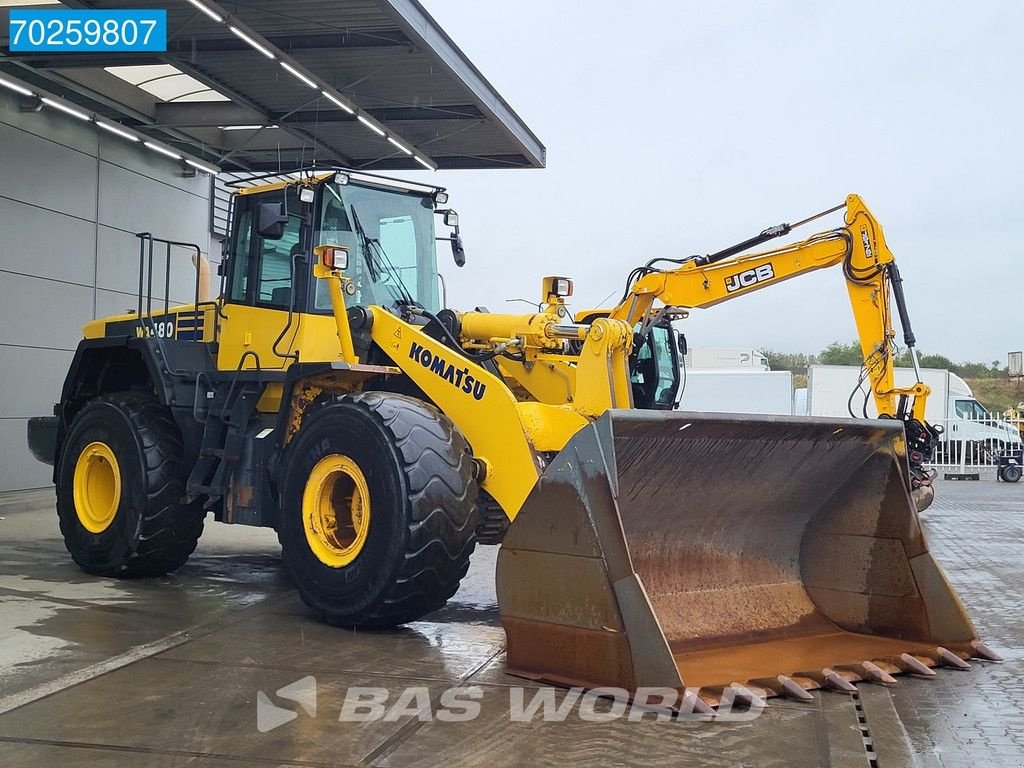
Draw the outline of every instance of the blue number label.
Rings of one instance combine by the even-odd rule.
[[[10,9],[10,52],[165,52],[167,44],[166,10],[98,10],[94,11]]]

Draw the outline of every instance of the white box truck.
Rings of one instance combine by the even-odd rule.
[[[692,348],[688,350],[684,358],[684,363],[688,371],[712,369],[719,370],[723,369],[736,370],[752,370],[769,371],[769,364],[767,358],[762,352],[752,348],[740,348],[728,347],[726,348]]]
[[[925,417],[928,422],[944,429],[935,463],[957,463],[960,456],[958,443],[970,444],[973,448],[966,456],[978,456],[977,447],[983,446],[994,451],[1020,450],[1021,434],[1016,428],[998,415],[987,411],[975,398],[968,384],[960,377],[946,369],[921,369],[921,380],[933,390],[927,401]],[[857,416],[863,416],[867,395],[866,412],[869,418],[878,417],[874,401],[869,395],[870,384],[866,381],[858,388],[861,369],[856,366],[811,365],[808,370],[807,395],[807,415],[850,417],[850,407]],[[915,383],[915,374],[912,368],[897,368],[895,379],[897,387],[909,387]]]
[[[683,411],[715,412],[726,413],[791,415],[793,399],[792,375],[790,371],[744,370],[695,370],[687,369],[684,387],[680,398],[679,409]]]

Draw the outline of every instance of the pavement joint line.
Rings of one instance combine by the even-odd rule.
[[[826,720],[824,710],[824,703],[823,695],[818,695],[814,697],[814,709],[816,725],[812,730],[817,754],[818,762],[820,766],[831,766],[831,759]]]
[[[250,663],[215,659],[198,659],[173,656],[154,657],[154,659],[163,663],[194,664],[224,667],[280,670],[308,674],[310,667],[285,664],[280,665],[254,662]],[[378,672],[371,670],[352,668],[343,669],[339,668],[317,673],[327,676],[333,675],[337,676],[356,674],[376,678],[403,680],[412,680],[430,682],[452,682],[450,678],[427,676],[415,674],[399,674]],[[489,683],[478,683],[483,686]]]
[[[395,732],[387,738],[365,756],[359,760],[358,766],[369,766],[376,761],[388,755],[404,742],[420,730],[428,722],[418,718],[412,718]],[[471,677],[479,672],[506,650],[504,646],[502,646],[468,673],[457,679],[449,688],[457,688],[465,684]],[[431,696],[430,705],[432,709],[436,699]]]
[[[867,720],[867,716],[865,711],[858,691],[851,694],[857,720],[857,727],[861,734],[865,752],[870,768],[879,768],[879,762],[877,753]]]
[[[139,746],[108,744],[25,737],[0,736],[0,743],[15,744],[25,744],[121,752],[134,754],[175,756],[204,759],[214,759],[237,762],[245,764],[264,764],[288,768],[292,766],[300,766],[304,768],[361,768],[355,764],[340,764],[336,762],[327,762],[304,760],[281,760],[273,758],[250,755],[245,756],[222,753],[200,752],[187,750],[165,749]]]
[[[106,611],[124,614],[137,613],[137,610],[122,603],[100,603],[93,600],[69,598],[45,594],[40,594],[36,589],[19,589],[12,587],[0,586],[0,596],[4,596],[48,602],[58,605],[104,612]]]
[[[0,716],[17,709],[124,667],[212,633],[242,621],[270,602],[282,599],[288,594],[270,596],[255,604],[231,613],[229,618],[223,618],[191,626],[150,642],[135,646],[117,655],[25,690],[0,698]]]
[[[882,741],[880,750],[878,742],[874,745],[879,768],[886,768],[891,764],[898,764],[905,768],[920,768],[920,763],[903,719],[897,713],[893,703],[893,693],[891,688],[881,688],[885,698],[877,696],[866,699],[872,706],[865,706],[864,699],[858,695],[858,704],[865,720],[867,719],[867,710],[870,708],[874,710],[872,717],[876,723],[880,720],[893,723],[900,733],[900,746],[904,748],[901,753],[897,755],[897,760],[890,763],[888,757],[897,750],[889,750],[893,742]],[[879,711],[879,697],[884,703],[884,712]]]

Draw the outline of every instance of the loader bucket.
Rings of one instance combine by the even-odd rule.
[[[612,410],[576,434],[549,465],[506,534],[498,559],[497,588],[511,674],[563,685],[618,688],[633,692],[641,686],[700,689],[700,699],[716,705],[726,689],[808,698],[807,690],[826,686],[852,691],[851,682],[867,679],[890,683],[898,671],[929,675],[937,664],[966,668],[966,657],[998,658],[980,643],[966,612],[928,550],[908,488],[903,429],[898,422]]]

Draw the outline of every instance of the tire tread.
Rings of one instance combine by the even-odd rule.
[[[141,510],[136,540],[126,560],[117,566],[99,567],[83,560],[70,544],[68,548],[76,562],[83,570],[99,575],[134,577],[151,577],[165,575],[183,565],[195,549],[203,528],[205,515],[200,502],[181,504],[186,494],[184,478],[186,474],[181,458],[183,451],[179,430],[168,410],[148,394],[137,392],[121,392],[102,396],[93,402],[104,402],[121,411],[131,423],[142,454],[143,482],[146,498],[145,507]],[[60,525],[66,544],[72,540],[61,515]]]

